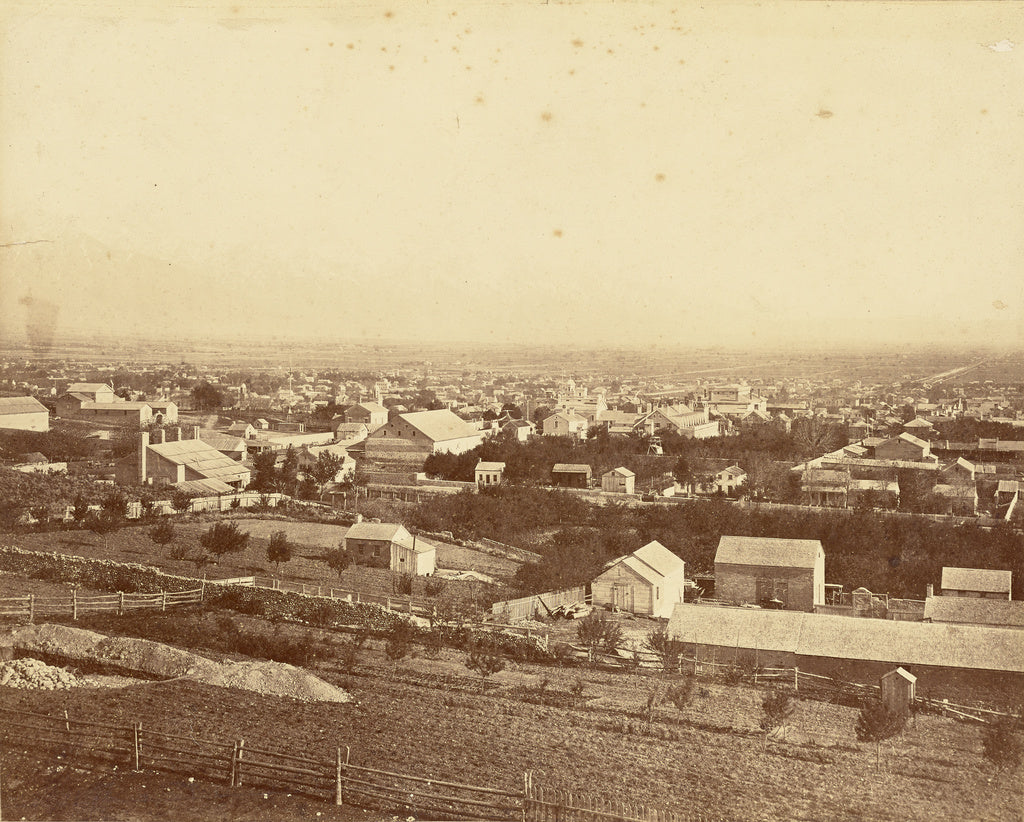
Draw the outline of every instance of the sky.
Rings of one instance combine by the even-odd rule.
[[[204,338],[259,336],[675,347],[833,346],[871,343],[1024,346],[1024,3],[913,3],[459,2],[377,2],[328,5],[69,3],[12,2],[0,14],[0,336],[83,334]]]

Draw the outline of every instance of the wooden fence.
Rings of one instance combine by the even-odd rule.
[[[296,793],[340,805],[413,813],[436,818],[534,822],[700,822],[700,818],[619,801],[600,800],[533,786],[532,774],[524,774],[524,791],[518,792],[467,784],[353,764],[349,747],[336,747],[333,757],[246,744],[244,739],[228,742],[146,729],[141,722],[119,725],[78,719],[67,712],[53,716],[0,706],[0,752],[5,754],[18,749],[50,753],[71,766],[93,769],[127,767],[131,769],[181,774],[238,787],[259,787]]]
[[[497,602],[492,605],[491,611],[493,615],[498,616],[511,623],[534,618],[537,613],[546,614],[562,605],[571,605],[578,602],[588,602],[589,598],[583,586],[559,591],[544,593],[513,600]]]
[[[164,611],[170,607],[203,602],[204,590],[202,586],[191,590],[174,592],[162,591],[158,593],[115,593],[84,596],[73,590],[70,595],[44,597],[31,594],[25,596],[0,598],[0,617],[26,618],[30,622],[34,622],[37,616],[69,616],[76,620],[79,615],[102,612],[115,612],[121,615],[130,610],[157,609]]]

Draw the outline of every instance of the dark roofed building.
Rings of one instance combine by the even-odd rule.
[[[715,556],[715,598],[738,604],[751,604],[788,610],[813,611],[815,605],[824,604],[824,551],[820,541],[758,537],[722,536]]]
[[[20,396],[16,397],[0,397],[0,429],[33,431],[44,432],[49,430],[49,413],[46,407],[33,397],[29,396]]]
[[[941,592],[943,596],[954,597],[968,597],[1009,600],[1011,596],[1012,571],[1000,570],[948,567],[943,567],[941,579]]]
[[[592,469],[590,465],[584,464],[554,464],[551,472],[552,484],[556,486],[574,488],[589,488],[592,476]]]

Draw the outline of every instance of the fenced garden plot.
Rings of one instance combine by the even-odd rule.
[[[685,822],[699,817],[680,815],[625,802],[602,801],[534,787],[531,774],[524,775],[524,792],[515,792],[353,764],[349,747],[338,747],[333,761],[296,751],[286,752],[237,740],[232,743],[147,729],[139,721],[127,726],[72,719],[65,710],[62,717],[0,707],[0,741],[3,751],[18,749],[49,754],[80,767],[92,769],[131,769],[183,774],[240,787],[258,787],[292,792],[334,803],[428,815],[434,818],[537,822]]]
[[[32,594],[19,597],[0,597],[0,618],[9,617],[34,622],[37,617],[70,617],[75,620],[82,615],[106,612],[119,614],[142,609],[154,609],[165,611],[169,608],[200,603],[203,599],[203,589],[201,585],[193,590],[152,593],[120,593],[82,596],[75,591],[65,596],[39,596]]]

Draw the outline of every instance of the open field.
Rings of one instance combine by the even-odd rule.
[[[339,575],[320,559],[326,549],[337,547],[345,530],[343,526],[270,519],[243,518],[238,520],[240,529],[252,534],[249,547],[241,554],[227,555],[199,570],[188,559],[175,559],[170,554],[173,544],[182,547],[190,554],[202,553],[199,538],[213,521],[190,519],[175,519],[176,538],[170,547],[160,548],[148,536],[149,526],[133,526],[120,529],[104,538],[83,530],[12,534],[3,535],[3,544],[34,550],[150,565],[168,573],[211,578],[229,578],[255,574],[294,582],[390,594],[398,575],[387,570],[351,566]],[[438,546],[438,567],[478,571],[498,577],[508,577],[517,566],[515,562],[446,543],[430,540]],[[283,529],[296,544],[292,560],[278,567],[267,561],[266,548],[270,533]],[[448,594],[461,595],[480,583],[437,580]],[[413,596],[424,596],[427,581],[424,577],[413,579]]]
[[[533,771],[536,783],[588,795],[615,796],[681,809],[702,808],[717,819],[844,820],[1018,819],[1024,794],[1019,774],[997,773],[981,761],[979,728],[938,717],[920,716],[893,746],[883,745],[882,768],[876,771],[874,747],[857,743],[852,732],[856,710],[820,702],[800,702],[792,721],[791,741],[765,743],[757,727],[762,690],[698,680],[706,690],[681,711],[665,703],[649,718],[644,715],[648,693],[665,682],[656,677],[522,664],[504,670],[485,685],[465,668],[461,652],[443,649],[435,660],[421,656],[394,664],[384,656],[381,641],[370,641],[351,670],[329,663],[314,670],[325,679],[347,689],[357,700],[350,704],[304,703],[177,681],[111,689],[80,689],[63,693],[0,690],[0,705],[45,713],[60,713],[65,707],[75,716],[125,724],[143,719],[150,728],[224,740],[236,739],[329,758],[338,745],[352,746],[352,763],[512,790],[520,788],[524,771]],[[11,787],[4,796],[13,817],[20,801],[46,814],[45,796],[27,780],[24,797]],[[63,812],[84,811],[64,804]]]

